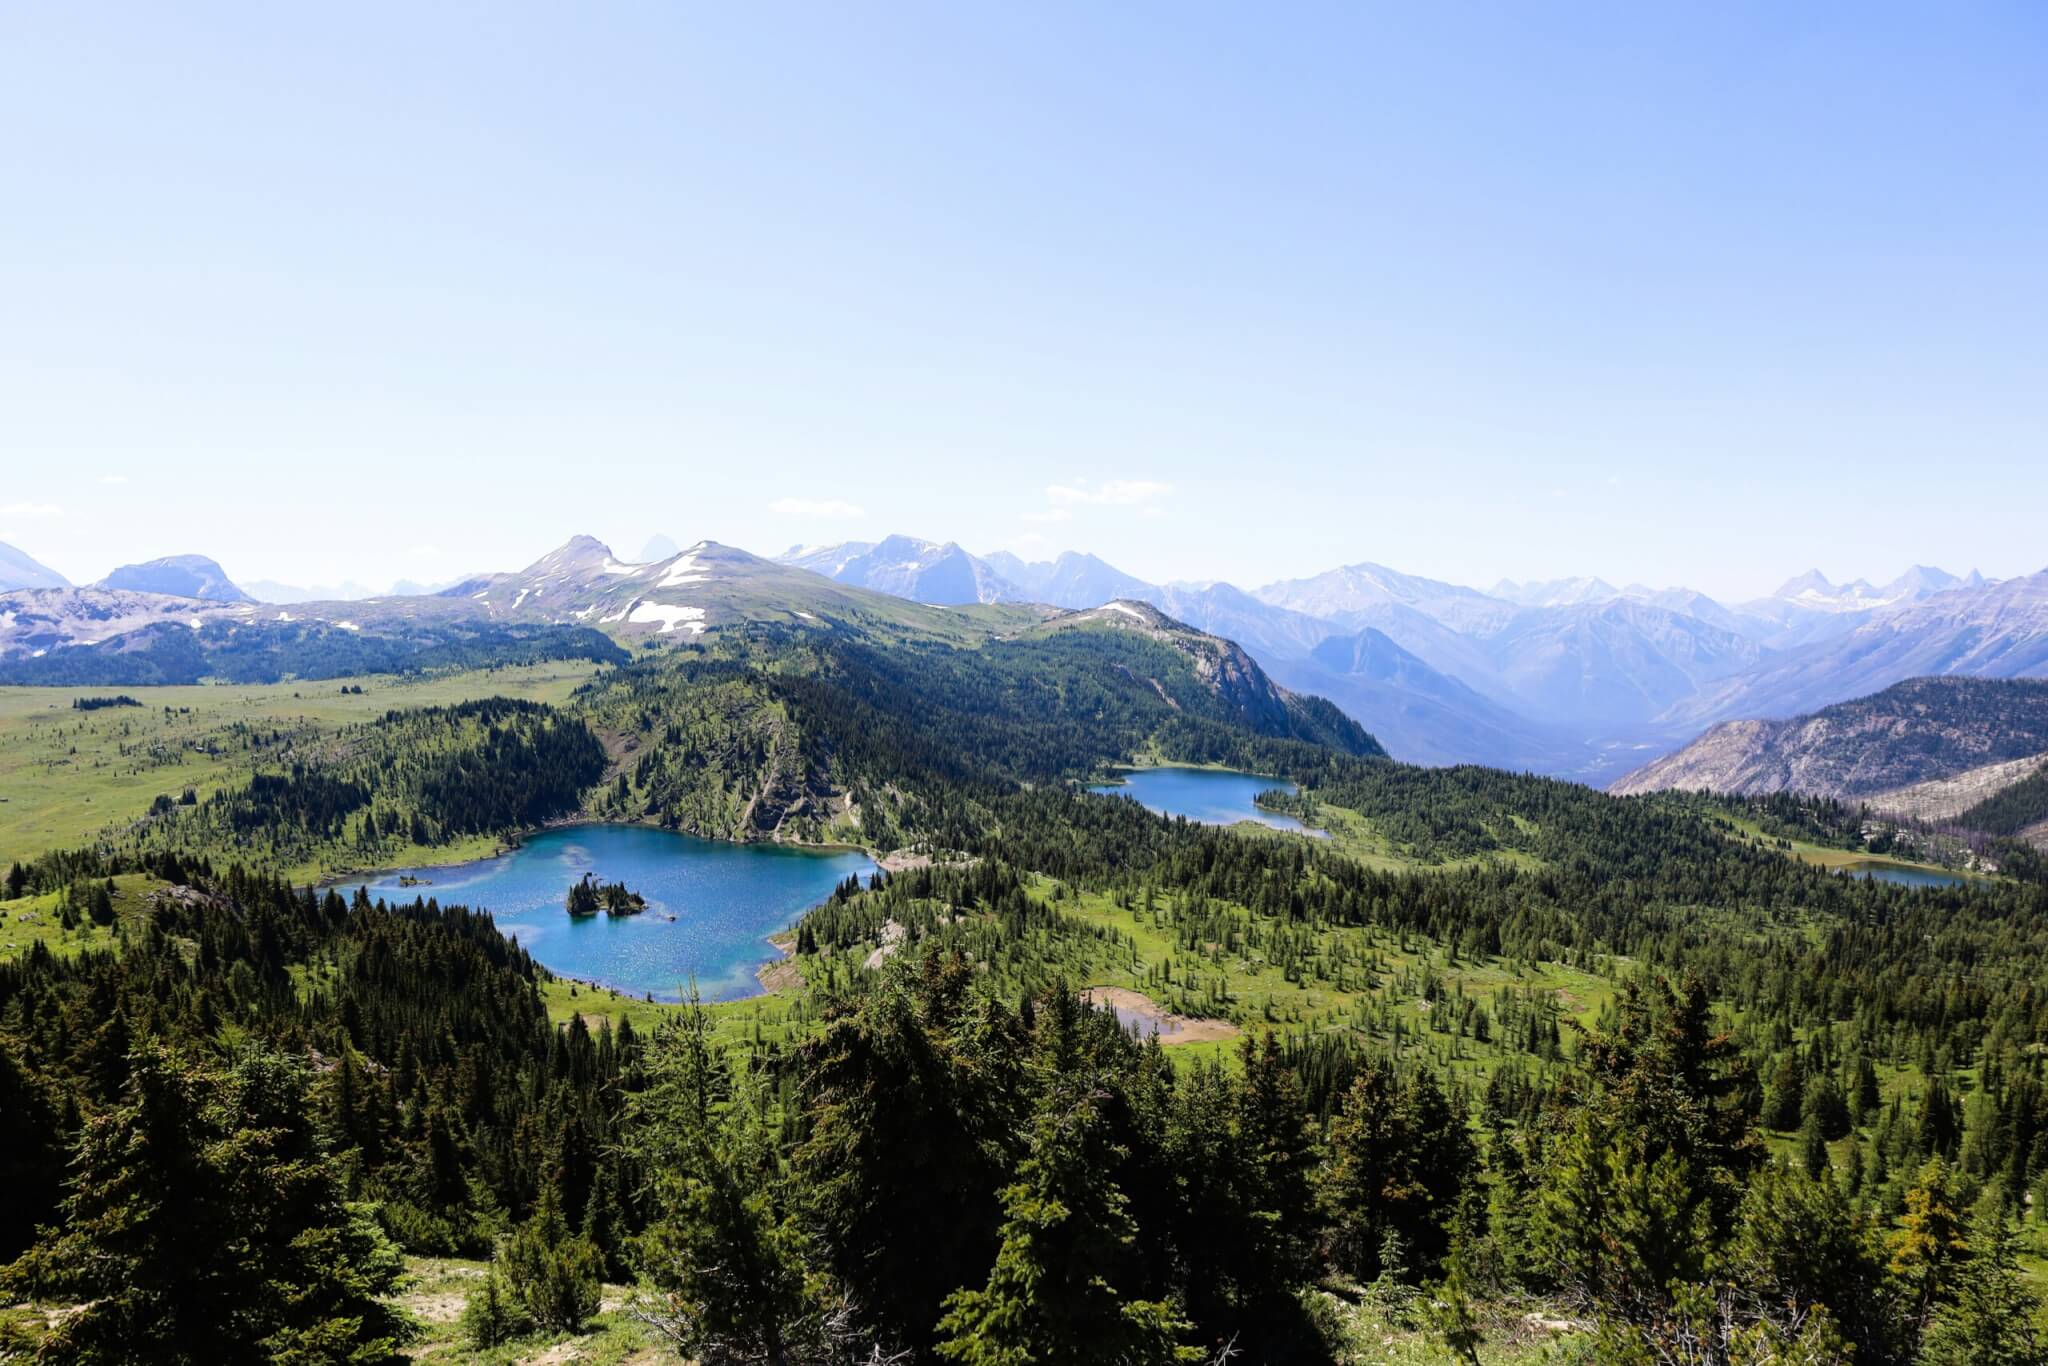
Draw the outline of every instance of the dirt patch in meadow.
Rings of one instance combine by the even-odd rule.
[[[1080,992],[1081,999],[1096,1007],[1113,1010],[1126,1030],[1135,1029],[1144,1037],[1156,1037],[1164,1047],[1186,1043],[1224,1040],[1237,1037],[1242,1031],[1228,1020],[1186,1017],[1166,1011],[1150,998],[1132,989],[1119,987],[1092,987]]]

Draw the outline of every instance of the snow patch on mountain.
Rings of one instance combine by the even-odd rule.
[[[660,624],[661,632],[666,633],[681,628],[693,634],[702,634],[706,628],[704,624],[705,610],[701,607],[654,603],[643,600],[632,605],[626,616],[627,621],[639,624]]]

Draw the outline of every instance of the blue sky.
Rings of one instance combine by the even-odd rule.
[[[0,17],[0,536],[81,580],[124,560],[202,550],[241,578],[382,583],[519,565],[579,530],[630,553],[654,531],[757,549],[902,531],[1032,554],[1087,548],[1142,576],[1262,582],[1365,559],[1464,582],[1588,573],[1746,597],[1808,567],[1884,579],[1919,561],[2006,575],[2048,566],[2048,11],[2037,5],[1160,5],[14,6]]]

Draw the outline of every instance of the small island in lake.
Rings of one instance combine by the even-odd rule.
[[[565,908],[570,916],[580,918],[596,915],[600,910],[614,916],[638,914],[646,909],[646,898],[627,888],[623,882],[604,884],[597,882],[594,874],[587,873],[570,888]]]

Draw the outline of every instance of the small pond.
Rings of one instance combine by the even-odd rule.
[[[1850,863],[1843,866],[1843,871],[1872,880],[1909,887],[1929,887],[1962,885],[1969,880],[1962,875],[1931,868],[1908,867],[1887,863],[1871,861]]]
[[[1168,766],[1128,770],[1119,782],[1092,786],[1090,792],[1130,796],[1157,813],[1207,824],[1226,825],[1248,820],[1282,830],[1312,835],[1322,834],[1292,816],[1263,810],[1254,803],[1259,793],[1277,789],[1293,794],[1296,785],[1281,779],[1227,770]]]

